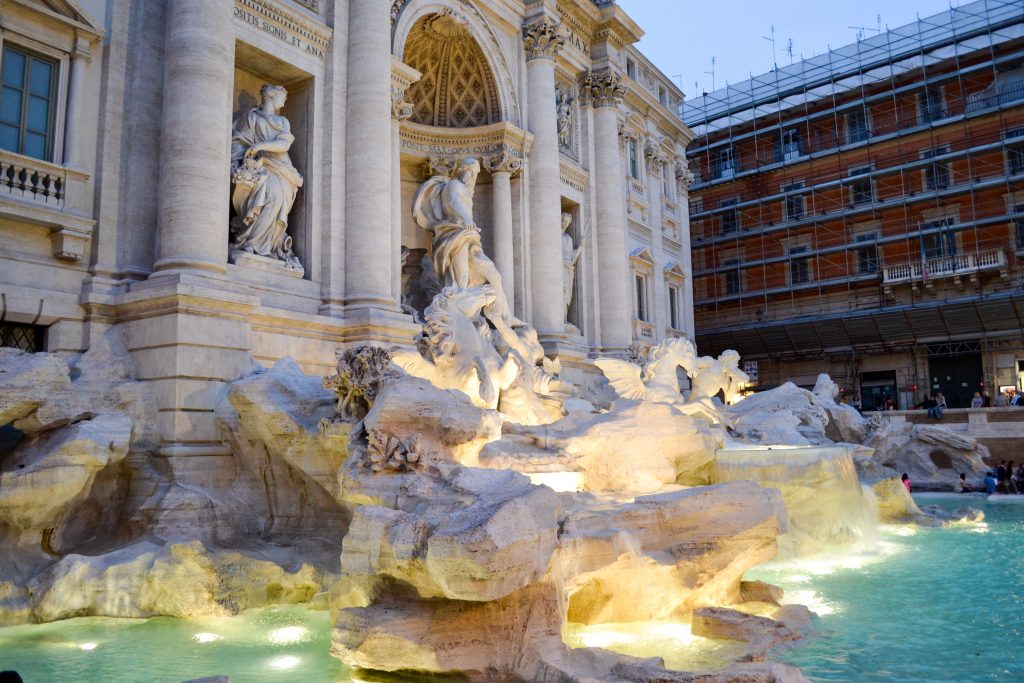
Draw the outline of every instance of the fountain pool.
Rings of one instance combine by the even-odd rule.
[[[929,682],[1018,681],[1024,679],[1024,659],[1019,654],[1020,637],[1024,630],[1024,585],[1020,569],[1024,560],[1024,505],[986,504],[984,497],[914,496],[919,504],[937,504],[950,509],[967,505],[984,510],[986,522],[936,529],[908,526],[881,526],[877,553],[764,565],[746,576],[775,583],[785,588],[787,601],[804,603],[819,615],[820,636],[782,655],[783,660],[800,667],[811,681],[870,681]]]
[[[800,668],[811,681],[1007,681],[1024,679],[1024,661],[1016,653],[1024,629],[1024,589],[1019,569],[1024,561],[1024,505],[991,505],[982,497],[920,497],[917,502],[954,508],[965,504],[984,509],[986,522],[943,529],[882,525],[876,551],[773,563],[747,573],[746,578],[766,580],[786,588],[787,601],[806,604],[818,614],[819,636],[778,656]],[[175,682],[203,675],[226,674],[238,681],[301,681],[312,683],[358,680],[349,669],[330,656],[330,626],[328,612],[309,611],[301,607],[276,607],[220,619],[129,619],[81,618],[53,623],[0,629],[0,667],[17,669],[28,681],[94,680]],[[567,634],[571,644],[601,646],[641,656],[660,655],[678,665],[713,667],[735,655],[730,642],[694,638],[685,628],[652,628],[649,633],[637,633],[636,626],[592,628]],[[371,680],[399,680],[394,677],[376,676]]]
[[[293,606],[250,611],[237,617],[184,619],[162,617],[149,619],[79,618],[39,625],[25,625],[0,629],[0,670],[11,669],[18,671],[27,683],[46,683],[58,681],[87,681],[176,683],[190,678],[215,675],[229,675],[233,681],[273,682],[301,680],[305,683],[329,683],[352,680],[347,667],[330,655],[330,625],[328,612]]]

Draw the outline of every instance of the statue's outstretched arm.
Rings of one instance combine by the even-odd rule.
[[[249,147],[245,155],[251,156],[258,152],[270,152],[279,153],[288,152],[295,139],[294,135],[287,133],[281,133],[275,139],[257,143]]]

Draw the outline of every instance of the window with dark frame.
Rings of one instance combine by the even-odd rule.
[[[791,246],[788,251],[790,258],[789,264],[790,272],[790,284],[804,284],[810,282],[810,257],[805,255],[809,252],[807,245]]]
[[[846,112],[846,144],[862,142],[868,139],[869,133],[867,122],[867,116],[863,107],[859,107]]]
[[[951,218],[941,218],[922,224],[921,229],[922,234],[921,239],[922,251],[926,259],[945,258],[955,255],[957,251],[956,241],[954,232],[948,228],[954,223]]]
[[[779,145],[776,157],[776,162],[785,160],[788,161],[799,158],[803,153],[803,148],[801,138],[801,130],[798,128],[791,128],[781,132],[779,140]]]
[[[1013,174],[1024,172],[1024,128],[1015,128],[1006,130],[1003,137],[1006,142],[1008,173]]]
[[[669,318],[670,328],[674,330],[680,329],[679,324],[678,309],[679,287],[672,285],[668,285]]]
[[[732,175],[736,169],[733,147],[726,147],[717,151],[715,157],[715,165],[714,172],[715,178],[720,178]]]
[[[646,276],[639,274],[635,274],[637,317],[640,321],[648,322],[647,307]]]
[[[920,101],[921,123],[930,123],[941,119],[945,117],[945,106],[943,92],[941,86],[928,86],[919,94]]]
[[[638,145],[635,139],[630,138],[627,143],[628,149],[628,155],[629,175],[635,179],[640,179],[639,162]]]
[[[736,258],[724,260],[722,264],[724,277],[725,291],[726,295],[731,295],[740,293],[742,289],[742,281],[741,272],[739,267],[740,261]]]
[[[723,200],[719,203],[719,207],[732,207],[721,213],[721,234],[725,235],[738,231],[739,227],[739,214],[738,209],[734,207],[738,203],[738,199],[733,199]]]
[[[785,198],[785,211],[787,220],[799,220],[805,217],[805,197],[798,192],[803,189],[804,184],[801,180],[781,187],[782,192],[788,193]]]
[[[864,204],[870,203],[874,201],[873,186],[870,176],[871,167],[864,167],[856,169],[849,170],[849,176],[854,179],[849,182],[852,205],[857,206]]]
[[[934,161],[925,167],[925,184],[927,190],[938,190],[948,188],[950,184],[950,170],[948,161]],[[922,159],[933,159],[948,153],[948,147],[943,147],[935,148],[922,152]]]
[[[1014,213],[1019,215],[1014,220],[1014,229],[1017,250],[1024,249],[1024,205],[1016,205],[1014,208]]]
[[[50,160],[53,151],[54,119],[58,65],[56,61],[12,45],[5,45],[2,52],[2,62],[0,66],[0,149],[43,160]]]
[[[879,268],[878,257],[878,251],[876,243],[878,238],[878,233],[874,232],[858,234],[854,239],[855,244],[859,245],[856,250],[857,266],[857,274],[870,274],[877,273]]]

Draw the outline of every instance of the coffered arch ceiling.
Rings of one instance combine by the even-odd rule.
[[[455,17],[447,14],[432,14],[419,19],[413,27],[405,44],[403,61],[422,73],[422,77],[408,89],[407,98],[415,106],[410,120],[417,123],[441,127],[460,128],[481,126],[501,121],[501,112],[498,91],[492,71],[483,51],[466,26]]]

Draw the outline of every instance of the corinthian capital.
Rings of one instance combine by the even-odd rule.
[[[507,151],[502,151],[495,155],[484,159],[484,164],[488,171],[492,173],[508,173],[513,176],[519,173],[522,169],[522,160],[514,156]]]
[[[548,59],[554,59],[558,52],[564,45],[565,37],[559,30],[558,24],[547,18],[542,18],[534,22],[523,26],[523,36],[528,60],[541,58]]]
[[[581,77],[580,84],[581,97],[585,98],[584,103],[595,107],[616,106],[622,103],[625,93],[625,88],[621,83],[621,77],[609,69],[598,72],[587,72]]]

